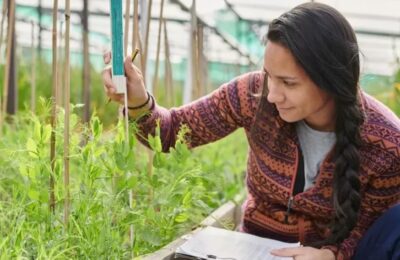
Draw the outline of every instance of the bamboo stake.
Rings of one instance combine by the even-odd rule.
[[[165,78],[166,94],[166,99],[168,107],[172,106],[174,103],[173,83],[172,72],[172,67],[170,59],[170,53],[168,37],[167,32],[167,27],[166,25],[167,23],[165,19],[162,20],[164,20],[163,24],[164,32],[164,41],[165,61],[165,75],[164,80]]]
[[[0,29],[0,57],[2,57],[2,51],[3,37],[4,23],[6,15],[7,7],[7,0],[3,0],[2,11],[2,15]]]
[[[128,147],[129,148],[130,141],[129,128],[129,122],[128,113],[126,113],[124,118],[125,120],[125,143]],[[133,248],[134,244],[134,227],[132,223],[130,226],[130,234],[129,232],[130,238],[130,243],[132,247]],[[130,189],[129,192],[128,197],[129,201],[129,205],[131,209],[133,208],[133,204],[134,194],[132,189]],[[126,89],[124,97],[124,101],[125,111],[129,111],[128,110],[127,91]],[[140,50],[136,48],[134,52],[132,54],[132,63],[133,63],[139,51]],[[131,175],[131,173],[129,170],[127,173],[128,179]],[[132,249],[132,258],[134,257]]]
[[[144,53],[141,57],[142,68],[141,68],[144,81],[145,81],[145,85],[147,84],[146,69],[147,69],[148,49],[148,42],[150,31],[151,16],[152,0],[149,0],[147,8],[146,32],[145,36],[144,49]],[[153,174],[153,165],[154,155],[152,150],[150,149],[144,148],[147,149],[148,159],[148,163],[147,167],[148,173],[149,178],[151,178]],[[149,192],[149,201],[153,201],[153,192],[151,189]],[[139,45],[142,49],[142,42],[140,37],[140,35],[138,39]]]
[[[55,150],[56,138],[55,134],[56,130],[57,112],[56,102],[57,98],[57,77],[58,73],[57,68],[57,20],[58,4],[58,0],[54,0],[53,5],[53,18],[52,41],[52,56],[53,54],[52,63],[52,103],[51,122],[51,126],[52,130],[51,134],[50,155],[51,168],[50,179],[50,201],[49,205],[50,209],[53,214],[55,213],[55,196],[54,192],[55,178],[54,179],[55,171]]]
[[[145,81],[145,85],[147,83],[146,80],[147,61],[148,57],[148,43],[150,31],[151,15],[152,0],[149,0],[147,8],[147,13],[146,30],[144,46],[144,52],[142,56],[144,61],[142,61],[142,74]]]
[[[12,45],[12,41],[14,28],[13,23],[14,25],[15,5],[14,0],[11,0],[10,3],[9,10],[8,8],[9,15],[7,35],[7,44],[6,63],[4,75],[3,96],[3,102],[2,113],[3,115],[2,122],[7,112],[8,92],[8,86],[10,79],[11,53]]]
[[[63,89],[63,70],[64,68],[62,50],[63,33],[62,31],[63,25],[63,21],[60,21],[59,26],[61,27],[59,27],[58,52],[58,64],[59,68],[58,72],[57,95],[58,93],[56,101],[57,106],[61,107],[62,105],[62,93],[64,92],[60,91]]]
[[[125,13],[125,22],[124,39],[124,56],[127,55],[128,40],[129,32],[129,27],[130,9],[130,0],[126,0],[125,3],[126,8]]]
[[[192,44],[191,48],[192,54],[192,67],[191,65],[192,73],[192,100],[193,100],[199,97],[198,88],[199,83],[198,66],[198,59],[199,61],[198,54],[198,25],[196,13],[196,0],[193,0],[191,10],[191,22],[192,32],[191,30]]]
[[[36,53],[34,41],[35,31],[35,25],[33,21],[31,23],[31,48],[32,55],[31,68],[31,109],[32,113],[35,113],[36,107]]]
[[[197,78],[196,76],[197,82],[197,86],[198,92],[197,90],[198,96],[196,97],[202,97],[205,93],[205,89],[204,84],[205,80],[204,73],[204,67],[203,46],[203,39],[204,27],[200,24],[198,24],[197,37],[197,58],[198,56],[197,63]]]
[[[88,19],[89,0],[84,0],[83,13],[84,11],[83,26],[83,103],[85,104],[83,114],[83,119],[86,124],[90,121],[90,98],[91,94],[90,83],[91,78],[90,77],[89,42],[88,33]],[[83,141],[86,142],[86,140]]]
[[[2,106],[0,118],[0,134],[2,133],[3,125],[6,113],[8,97],[9,79],[10,74],[11,58],[12,43],[14,24],[15,7],[14,0],[10,0],[10,5],[8,10],[9,12],[8,28],[7,33],[7,42],[6,61],[4,74],[3,95],[2,102]]]
[[[69,148],[70,121],[70,52],[70,40],[69,42],[70,34],[70,0],[66,0],[65,5],[65,60],[64,67],[65,79],[64,106],[65,110],[64,127],[64,188],[66,193],[65,197],[64,206],[64,226],[68,228],[68,223],[70,211],[70,198],[69,181],[70,177]]]
[[[155,70],[153,80],[153,86],[152,91],[153,89],[153,95],[156,97],[158,97],[157,93],[158,89],[157,87],[158,83],[158,79],[159,61],[160,52],[161,40],[161,33],[163,17],[163,14],[164,0],[161,0],[160,7],[159,24],[157,40],[156,60],[155,65]]]
[[[133,19],[132,23],[133,21],[132,42],[132,50],[134,50],[137,48],[141,49],[142,48],[138,46],[138,39],[139,31],[138,26],[139,22],[138,13],[138,0],[134,0],[134,5],[133,10],[134,12]]]

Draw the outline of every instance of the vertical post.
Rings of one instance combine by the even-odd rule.
[[[30,101],[31,109],[32,113],[35,113],[36,107],[36,52],[34,40],[35,32],[35,25],[33,21],[31,23],[31,50],[32,54],[31,67],[31,103]]]
[[[174,103],[173,81],[172,74],[172,67],[170,59],[170,53],[168,37],[167,32],[167,23],[165,19],[162,20],[164,20],[163,24],[164,32],[164,40],[165,60],[165,82],[167,97],[166,101],[168,106],[172,106]]]
[[[147,78],[147,73],[148,53],[148,44],[150,32],[151,14],[152,4],[152,0],[148,0],[147,9],[146,8],[147,12],[146,19],[143,19],[143,22],[146,22],[145,38],[144,45],[144,51],[142,56],[141,57],[143,58],[142,71],[143,76],[145,81],[145,85],[148,83]],[[151,88],[149,91],[151,92]],[[149,87],[152,85],[148,86]]]
[[[51,168],[49,184],[50,191],[49,198],[50,196],[49,202],[49,206],[50,210],[54,215],[55,211],[55,196],[54,192],[55,180],[54,176],[55,174],[55,162],[56,164],[55,155],[56,136],[55,134],[56,130],[57,114],[56,99],[57,101],[57,82],[58,76],[57,78],[58,73],[57,66],[57,27],[58,5],[58,0],[54,0],[53,5],[53,18],[52,41],[52,56],[53,54],[52,61],[52,100],[51,127],[52,129],[50,143],[50,158]]]
[[[161,42],[161,33],[163,18],[163,14],[164,0],[161,0],[160,7],[159,24],[157,42],[156,59],[155,66],[155,70],[153,80],[153,88],[152,90],[155,97],[157,97],[158,92],[157,94],[158,77],[159,65],[159,61]]]
[[[63,22],[61,19],[59,22],[59,27],[58,46],[58,67],[59,65],[58,74],[57,93],[58,93],[56,102],[57,106],[61,107],[62,105],[62,97],[63,91],[62,93],[63,86],[62,88],[63,82],[63,74],[64,70],[63,65],[63,55],[62,51],[63,47],[62,45],[63,39]]]
[[[197,37],[197,58],[198,56],[196,68],[197,67],[196,75],[197,95],[196,99],[204,95],[206,91],[205,90],[205,83],[206,79],[205,74],[205,62],[203,49],[204,45],[204,40],[203,36],[204,30],[204,26],[200,24],[198,24]]]
[[[132,50],[134,50],[137,48],[141,49],[139,47],[138,41],[139,43],[139,26],[138,7],[138,0],[134,0],[134,4],[133,9],[134,12],[132,24],[133,23],[132,29],[133,27],[132,36]]]
[[[126,7],[125,14],[125,22],[124,39],[124,56],[128,55],[127,54],[128,42],[129,31],[129,27],[130,9],[130,0],[126,0],[125,3],[125,9]],[[132,50],[134,50],[133,48]]]
[[[10,55],[8,62],[10,63],[9,70],[8,86],[7,93],[5,96],[4,110],[7,114],[14,115],[17,110],[18,90],[16,76],[16,57],[15,53],[16,47],[15,22],[15,0],[8,0],[9,12],[9,21],[8,25],[11,30],[9,36],[11,40],[11,44]]]
[[[42,45],[42,38],[41,40],[43,28],[42,27],[42,0],[39,0],[38,9],[38,24],[39,28],[38,39],[38,47],[39,59],[41,59]]]
[[[4,23],[6,16],[6,12],[8,7],[7,6],[8,1],[4,0],[3,0],[2,11],[2,15],[0,27],[0,57],[2,57],[2,53],[3,39]]]
[[[67,228],[69,219],[70,209],[70,204],[69,175],[70,171],[69,164],[69,150],[70,116],[70,52],[69,40],[70,32],[70,0],[66,0],[65,5],[65,57],[64,68],[65,78],[64,105],[65,110],[64,125],[64,186],[65,193],[64,208],[64,227]]]
[[[2,116],[0,125],[2,126],[3,121],[7,113],[14,114],[16,109],[16,93],[15,64],[15,4],[14,0],[8,0],[8,17],[7,40],[6,63],[4,74],[4,81],[3,90],[2,105],[1,112]]]
[[[198,58],[197,51],[197,25],[196,4],[196,0],[192,0],[192,5],[190,10],[191,18],[190,30],[189,45],[189,56],[187,70],[187,78],[185,83],[184,96],[183,94],[184,101],[183,99],[184,104],[189,102],[195,97],[197,88],[197,81],[198,83],[197,76],[198,78],[197,71],[197,62]]]
[[[83,102],[85,105],[83,113],[83,121],[87,124],[90,120],[90,98],[91,94],[90,85],[90,71],[89,48],[89,40],[88,36],[89,28],[89,17],[88,6],[89,0],[84,0],[83,4],[83,13],[81,18],[83,26]]]

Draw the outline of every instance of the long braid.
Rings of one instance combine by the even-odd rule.
[[[356,224],[361,201],[360,194],[360,181],[358,177],[358,173],[360,168],[360,157],[358,148],[361,146],[361,139],[359,130],[360,126],[363,122],[363,116],[358,104],[356,102],[351,105],[338,105],[336,111],[337,115],[335,131],[337,139],[335,150],[335,166],[333,182],[333,201],[335,212],[335,216],[331,231],[331,236],[327,239],[326,243],[339,243],[345,239]]]

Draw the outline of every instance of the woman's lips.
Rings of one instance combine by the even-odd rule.
[[[292,109],[292,107],[287,108],[277,107],[278,110],[282,110],[283,111]]]

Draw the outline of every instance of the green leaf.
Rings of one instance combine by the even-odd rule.
[[[22,165],[19,166],[19,171],[22,176],[28,176],[28,168],[26,166]]]
[[[156,152],[154,155],[153,162],[153,166],[156,168],[163,168],[166,164],[166,159],[164,154],[160,152]]]
[[[192,198],[192,194],[189,190],[185,195],[182,201],[183,205],[187,208],[189,208],[191,204]]]
[[[43,129],[42,136],[42,142],[45,143],[49,141],[51,134],[51,130],[52,132],[51,126],[50,124],[46,124],[43,128],[42,131]]]
[[[127,180],[127,188],[130,189],[135,188],[137,186],[138,180],[137,176],[130,176]]]
[[[30,199],[35,200],[39,200],[40,193],[32,188],[30,188],[28,192],[28,195]]]
[[[151,148],[154,152],[162,152],[162,145],[161,140],[159,136],[153,136],[149,134],[148,137],[148,142]]]
[[[34,121],[34,125],[33,138],[36,140],[42,140],[42,136],[41,131],[42,128],[40,123],[35,117]]]
[[[96,137],[100,136],[100,135],[102,132],[102,126],[98,118],[97,117],[92,119],[92,125],[93,135]]]
[[[189,215],[186,213],[180,213],[180,214],[176,216],[174,220],[176,221],[174,222],[181,223],[182,223],[188,220],[189,219]]]
[[[31,138],[28,138],[28,140],[26,146],[26,147],[28,151],[30,156],[36,158],[37,158],[37,145],[35,141]]]
[[[89,155],[90,151],[88,146],[85,146],[82,150],[81,155],[82,153],[82,157],[84,162],[88,162],[89,158]]]

